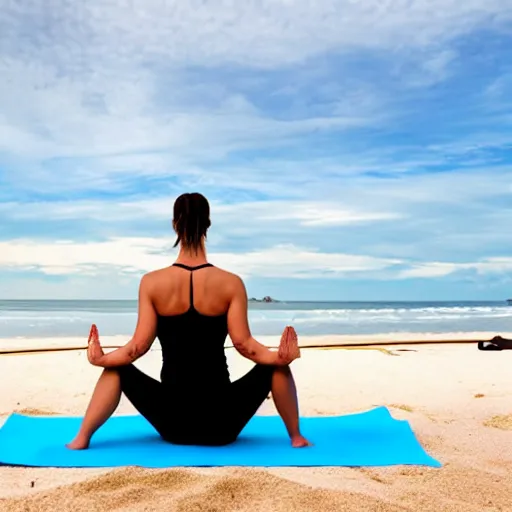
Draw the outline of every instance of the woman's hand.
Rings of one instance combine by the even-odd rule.
[[[292,326],[287,326],[284,330],[281,339],[278,351],[278,355],[279,359],[283,365],[289,364],[296,359],[301,357],[300,349],[298,345],[298,338],[295,330]]]
[[[101,362],[105,355],[102,348],[100,344],[98,330],[94,323],[91,328],[88,341],[88,345],[87,354],[89,363],[95,366],[101,366]]]

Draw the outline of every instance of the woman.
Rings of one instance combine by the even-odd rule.
[[[207,231],[210,226],[210,208],[205,196],[196,193],[182,195],[175,201],[173,227],[178,237],[175,246],[180,245],[179,256],[173,266],[145,274],[140,283],[138,320],[134,336],[126,345],[108,354],[104,354],[96,332],[91,338],[88,350],[89,363],[104,368],[95,389],[76,439],[66,446],[71,449],[86,449],[94,433],[113,414],[123,393],[164,439],[174,444],[225,445],[234,441],[271,391],[277,409],[285,425],[293,447],[304,447],[310,444],[300,433],[296,389],[289,365],[298,355],[296,333],[288,327],[283,334],[282,350],[275,352],[256,341],[250,333],[247,314],[248,304],[246,289],[241,279],[235,275],[217,268],[207,262],[205,247]],[[228,332],[236,350],[257,364],[245,376],[231,384],[224,349],[224,343]],[[163,360],[160,382],[144,374],[132,364],[149,350],[157,336],[161,344]]]

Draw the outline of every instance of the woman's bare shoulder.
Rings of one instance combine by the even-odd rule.
[[[221,268],[216,266],[214,268],[219,278],[223,279],[227,281],[235,283],[240,282],[242,281],[241,277],[235,273],[232,272]]]
[[[155,278],[162,277],[162,275],[166,275],[170,273],[172,269],[172,267],[166,267],[164,268],[156,269],[148,272],[142,276],[142,279],[153,279]]]
[[[148,284],[161,282],[166,278],[170,278],[172,273],[172,267],[166,267],[164,268],[158,269],[150,271],[144,274],[141,279],[141,283],[144,282]]]
[[[223,290],[228,296],[233,297],[244,293],[245,286],[241,277],[235,273],[221,268],[215,267],[213,270],[216,275],[213,275],[215,284],[218,288]]]

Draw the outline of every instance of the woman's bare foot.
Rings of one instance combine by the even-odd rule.
[[[88,448],[90,440],[77,436],[74,440],[66,445],[67,448],[73,450],[83,450]]]
[[[305,438],[301,435],[296,435],[291,438],[292,447],[295,448],[301,448],[311,446],[313,445]]]

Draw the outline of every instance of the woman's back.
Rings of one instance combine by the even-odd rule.
[[[169,267],[149,273],[146,277],[152,277],[152,296],[153,304],[158,315],[163,316],[176,316],[187,312],[190,307],[190,284],[191,272],[193,275],[193,287],[194,301],[193,305],[199,313],[208,316],[215,316],[227,313],[232,294],[234,275],[214,266],[203,267],[203,265],[187,266],[182,267],[175,264]]]
[[[225,340],[228,333],[227,314],[231,298],[232,280],[234,276],[209,264],[204,264],[192,267],[180,264],[176,264],[171,267],[151,273],[152,285],[152,302],[157,315],[157,336],[161,344],[163,360],[161,375],[162,382],[174,396],[178,395],[186,401],[191,400],[205,399],[225,390],[230,382],[224,348]]]

